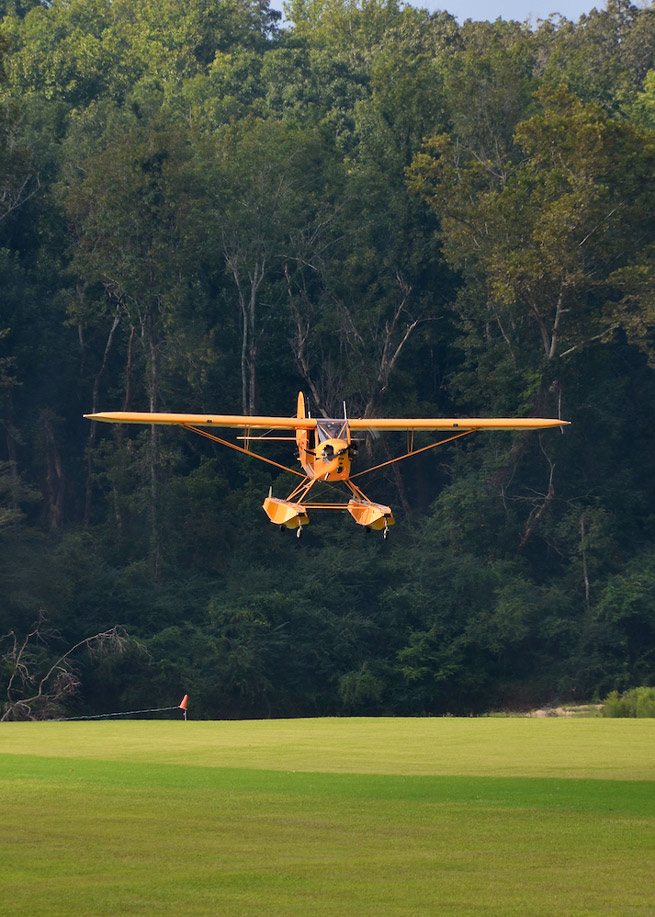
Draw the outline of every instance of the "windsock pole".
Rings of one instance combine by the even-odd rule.
[[[184,720],[187,721],[187,714],[188,696],[189,695],[185,694],[180,704],[179,705],[179,709],[183,710],[184,714]]]

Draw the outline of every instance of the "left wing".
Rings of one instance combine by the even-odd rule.
[[[161,424],[191,426],[203,426],[293,430],[303,429],[308,430],[316,428],[316,419],[292,417],[288,418],[262,416],[199,414],[131,412],[104,412],[84,415],[87,419],[96,421],[143,424]]]
[[[448,431],[455,430],[462,431],[485,430],[534,430],[569,425],[569,422],[557,419],[535,418],[464,418],[400,419],[385,418],[379,419],[368,419],[361,418],[347,420],[351,430],[408,431]]]

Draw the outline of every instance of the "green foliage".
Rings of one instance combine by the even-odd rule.
[[[0,617],[2,632],[19,631],[43,614],[68,638],[124,623],[149,647],[149,658],[129,655],[84,672],[85,710],[166,702],[172,684],[189,683],[202,717],[375,713],[467,713],[597,696],[654,680],[653,563],[655,539],[655,446],[649,408],[655,396],[653,12],[619,0],[575,23],[466,22],[386,0],[299,0],[288,5],[284,30],[267,2],[56,0],[50,4],[5,2],[0,35]],[[271,484],[276,494],[291,490],[289,476],[179,431],[89,425],[84,412],[125,408],[291,413],[302,386],[315,414],[375,416],[559,416],[574,422],[564,435],[477,435],[375,473],[367,491],[393,506],[398,523],[389,542],[354,531],[346,518],[314,514],[302,545],[267,525],[260,505]],[[392,435],[362,443],[361,464],[376,465],[406,450],[404,437]],[[289,444],[270,443],[270,458],[289,462]]]
[[[4,28],[14,47],[11,70],[12,81],[21,93],[36,93],[50,100],[63,99],[71,105],[82,108],[95,99],[106,98],[119,101],[154,90],[173,95],[183,81],[204,74],[217,53],[236,47],[248,50],[263,48],[279,17],[267,4],[238,0],[218,4],[197,0],[186,3],[183,13],[175,0],[155,3],[143,0],[137,4],[121,1],[109,3],[104,0],[56,0],[52,4],[35,6],[24,17],[10,16],[5,19]]]
[[[344,706],[344,710],[350,714],[361,714],[367,711],[379,709],[379,705],[384,692],[384,681],[380,677],[376,677],[370,669],[366,662],[359,670],[342,675],[339,680],[339,693]]]
[[[576,27],[571,23],[564,23],[557,29],[544,25],[540,31],[550,47],[544,75],[545,81],[552,85],[566,85],[580,100],[602,104],[606,109],[615,111],[640,88],[653,64],[653,36],[655,32],[655,18],[652,7],[640,8],[627,0],[609,0],[605,9],[594,8]]]
[[[623,718],[630,717],[635,718],[655,718],[655,687],[638,687],[620,694],[616,691],[610,692],[603,702],[602,715],[606,717],[614,718],[618,717]]]

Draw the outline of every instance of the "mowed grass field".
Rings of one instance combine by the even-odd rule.
[[[553,719],[393,719],[379,718],[232,722],[109,721],[89,723],[0,723],[0,915],[20,915],[348,915],[655,915],[655,720]]]

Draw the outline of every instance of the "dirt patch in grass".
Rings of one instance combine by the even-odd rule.
[[[604,704],[588,704],[584,705],[572,705],[552,707],[546,707],[533,710],[526,714],[526,716],[539,718],[548,717],[594,717],[599,716]]]

